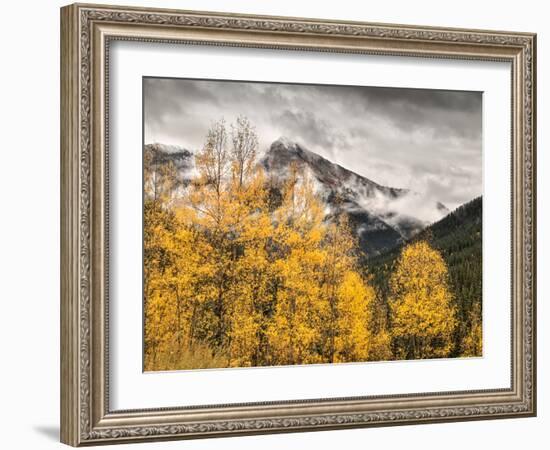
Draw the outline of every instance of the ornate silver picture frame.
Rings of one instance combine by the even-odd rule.
[[[75,4],[61,8],[61,441],[72,446],[269,433],[309,431],[361,427],[534,416],[536,412],[536,48],[536,35],[529,33],[441,28],[234,14]],[[364,396],[359,391],[356,396],[319,399],[245,402],[203,406],[180,405],[172,408],[113,409],[110,400],[109,305],[109,187],[110,183],[109,160],[109,63],[111,45],[117,41],[264,49],[272,51],[320,52],[413,57],[421,61],[430,58],[467,61],[509,62],[511,69],[511,150],[501,158],[511,157],[511,296],[509,300],[511,323],[510,387],[504,388]]]

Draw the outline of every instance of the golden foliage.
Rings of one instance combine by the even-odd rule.
[[[397,357],[410,359],[443,357],[448,356],[452,349],[452,336],[457,324],[456,313],[448,283],[448,271],[442,256],[425,241],[421,241],[409,245],[405,247],[398,261],[396,269],[390,280],[390,301],[392,338],[397,352]]]
[[[461,356],[466,357],[478,357],[482,356],[482,329],[481,310],[480,303],[477,303],[476,305],[470,313],[469,322],[469,329],[462,342],[461,351]]]
[[[145,370],[160,370],[342,362],[448,356],[451,351],[451,336],[457,323],[447,280],[447,269],[439,253],[423,242],[406,246],[391,280],[389,308],[369,283],[369,279],[356,254],[357,243],[346,215],[325,222],[323,207],[310,176],[295,162],[284,179],[267,178],[256,160],[258,140],[255,130],[246,118],[240,117],[229,129],[223,120],[211,125],[203,149],[194,157],[198,175],[183,189],[178,188],[176,168],[171,164],[154,164],[150,154],[145,156],[144,249]],[[480,328],[472,321],[471,335],[464,344],[463,354],[478,354],[481,345]]]

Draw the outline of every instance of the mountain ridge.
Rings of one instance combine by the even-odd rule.
[[[411,200],[422,201],[421,195],[407,189],[384,186],[325,158],[286,138],[282,137],[273,142],[260,161],[267,173],[284,178],[292,164],[297,164],[305,167],[316,182],[316,189],[329,209],[327,217],[347,213],[358,237],[360,246],[365,253],[379,254],[413,236],[427,226],[431,221],[416,217],[406,211],[406,203]],[[433,205],[431,213],[439,219],[449,212],[440,201]]]

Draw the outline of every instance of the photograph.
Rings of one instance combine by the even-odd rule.
[[[143,368],[144,372],[181,370],[483,357],[482,290],[483,92],[473,91],[157,77],[143,77]]]

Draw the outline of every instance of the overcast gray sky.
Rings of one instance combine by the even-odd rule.
[[[181,146],[194,151],[202,147],[209,125],[223,117],[229,124],[242,114],[248,117],[256,127],[260,141],[260,150],[265,151],[275,139],[284,136],[321,155],[376,182],[387,186],[412,189],[442,202],[451,209],[482,194],[482,92],[475,92],[371,87],[310,85],[155,78],[144,78],[144,139],[146,144],[155,142]]]

